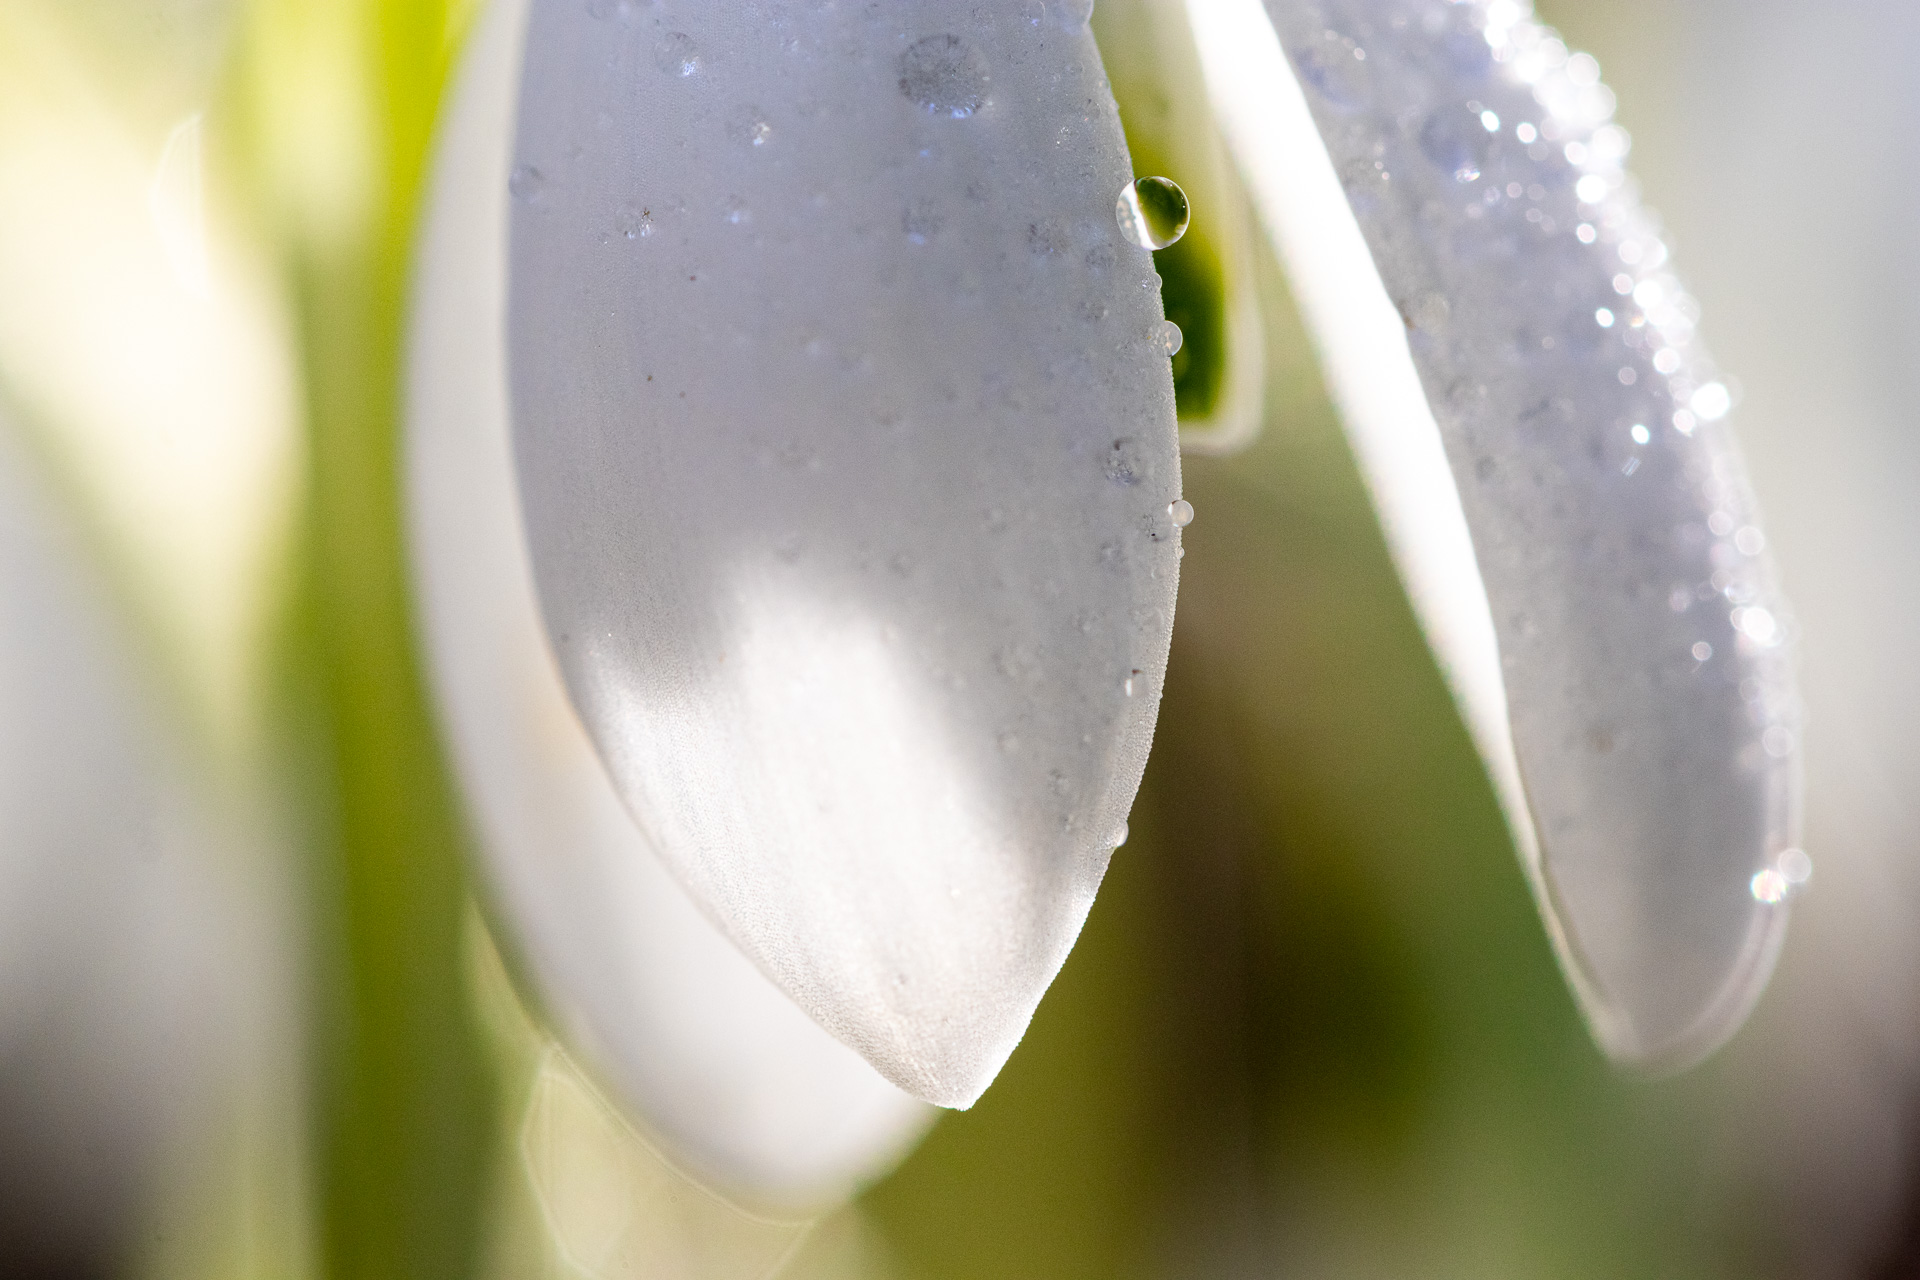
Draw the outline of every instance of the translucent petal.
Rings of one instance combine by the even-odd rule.
[[[1010,1053],[1078,932],[1139,784],[1161,688],[1176,586],[1178,469],[1173,400],[1150,255],[1119,239],[1114,194],[1133,176],[1093,40],[1082,23],[1029,22],[1023,6],[921,5],[903,19],[853,6],[766,14],[689,1],[642,8],[537,7],[529,31],[514,174],[508,337],[517,469],[542,612],[568,689],[622,796],[682,884],[758,965],[823,1025],[907,1091],[946,1105],[971,1104]]]
[[[188,1135],[224,1055],[234,1048],[233,920],[203,861],[210,853],[205,814],[120,637],[120,622],[10,424],[0,420],[0,1063],[0,1259],[36,1255],[103,1262],[133,1234],[171,1146]]]
[[[408,453],[412,539],[434,681],[498,902],[532,962],[551,1011],[649,1126],[691,1169],[756,1202],[803,1206],[837,1199],[890,1164],[933,1118],[932,1110],[889,1084],[782,995],[691,903],[623,808],[570,705],[542,633],[512,475],[504,348],[507,207],[513,94],[526,4],[507,0],[493,5],[474,36],[440,139],[414,315]]]
[[[1415,601],[1491,768],[1556,945],[1597,1040],[1618,1060],[1657,1070],[1699,1058],[1737,1028],[1769,975],[1787,914],[1772,877],[1797,869],[1797,696],[1784,644],[1787,628],[1734,444],[1721,420],[1730,398],[1692,336],[1696,310],[1664,268],[1667,252],[1620,166],[1627,144],[1591,60],[1575,56],[1513,4],[1271,0],[1236,2],[1192,10],[1228,134],[1293,275]]]

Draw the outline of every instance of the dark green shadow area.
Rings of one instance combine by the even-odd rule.
[[[1226,342],[1225,290],[1219,258],[1210,238],[1203,232],[1191,230],[1179,242],[1154,254],[1155,267],[1162,278],[1162,299],[1166,317],[1181,328],[1183,342],[1171,360],[1177,408],[1182,419],[1204,419],[1214,412],[1225,381]]]

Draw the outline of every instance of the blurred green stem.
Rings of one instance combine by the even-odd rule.
[[[492,1086],[462,970],[459,940],[467,891],[459,814],[429,714],[413,637],[401,497],[399,407],[410,252],[436,108],[452,54],[456,6],[448,0],[273,0],[254,6],[242,63],[254,162],[283,246],[302,342],[310,457],[289,676],[313,853],[316,1018],[313,1104],[321,1255],[328,1274],[359,1280],[466,1276],[474,1267],[491,1142]]]

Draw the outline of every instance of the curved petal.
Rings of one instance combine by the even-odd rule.
[[[1693,337],[1694,306],[1667,271],[1659,232],[1619,166],[1627,145],[1593,61],[1574,55],[1511,0],[1458,4],[1432,0],[1266,0],[1270,28],[1251,2],[1192,7],[1228,131],[1291,270],[1410,588],[1495,778],[1559,953],[1597,1039],[1614,1058],[1654,1070],[1688,1064],[1737,1028],[1770,973],[1786,917],[1784,902],[1806,869],[1797,841],[1797,697],[1783,642],[1787,627],[1734,443],[1721,419],[1730,399]]]
[[[971,1104],[1006,1060],[1077,934],[1137,789],[1160,695],[1177,575],[1179,477],[1173,401],[1151,258],[1119,237],[1113,203],[1132,174],[1098,54],[1083,21],[1054,21],[1058,5],[927,3],[893,16],[857,5],[771,11],[685,1],[648,6],[541,5],[530,23],[513,189],[509,351],[518,475],[543,613],[570,693],[628,805],[691,894],[798,1004],[907,1091],[948,1106]]]
[[[134,1235],[173,1142],[187,1140],[235,1030],[231,908],[207,873],[208,825],[136,668],[121,645],[106,594],[9,424],[0,420],[0,1063],[0,1269],[56,1262],[85,1271],[108,1261]]]
[[[435,688],[498,901],[539,974],[548,1006],[652,1128],[693,1170],[755,1200],[792,1206],[835,1200],[886,1167],[924,1130],[934,1113],[887,1082],[793,1006],[694,908],[622,807],[571,708],[542,633],[512,475],[505,370],[506,213],[513,89],[525,9],[524,0],[500,0],[477,29],[440,137],[413,322],[408,463],[413,548]]]

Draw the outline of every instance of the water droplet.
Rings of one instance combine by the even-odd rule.
[[[1112,842],[1116,849],[1125,845],[1130,834],[1128,823],[1123,822],[1114,836]]]
[[[1781,851],[1776,863],[1777,868],[1789,884],[1797,888],[1804,885],[1810,880],[1813,868],[1809,855],[1802,848],[1790,847]]]
[[[749,106],[742,109],[730,118],[727,128],[729,138],[739,144],[755,148],[764,147],[772,135],[772,129],[757,107]]]
[[[1167,357],[1172,357],[1180,350],[1183,340],[1183,333],[1177,324],[1170,320],[1162,320],[1154,326],[1153,346]]]
[[[544,185],[545,179],[540,170],[531,165],[521,165],[513,170],[509,179],[509,192],[516,200],[529,201],[537,197]]]
[[[1735,610],[1733,620],[1735,627],[1756,644],[1766,647],[1776,643],[1779,638],[1779,629],[1777,621],[1769,611],[1760,607],[1749,607]]]
[[[1477,113],[1457,108],[1449,108],[1436,113],[1427,120],[1419,136],[1420,149],[1432,163],[1461,183],[1472,182],[1480,177],[1490,150],[1491,140]]]
[[[1649,443],[1650,435],[1649,429],[1643,424],[1634,424],[1630,431],[1631,436],[1635,443],[1642,445]]]
[[[908,47],[899,60],[899,92],[932,113],[962,119],[973,115],[984,105],[988,76],[984,59],[971,45],[954,35],[943,34],[924,37]]]
[[[621,210],[616,220],[616,229],[623,238],[630,240],[649,237],[653,234],[654,226],[650,209],[627,206]]]
[[[1713,382],[1699,388],[1690,399],[1689,406],[1697,417],[1706,421],[1715,421],[1725,416],[1731,407],[1731,394],[1723,383]]]
[[[1115,483],[1132,486],[1139,483],[1147,474],[1149,467],[1139,442],[1131,437],[1114,440],[1105,462],[1105,475]]]
[[[1711,659],[1713,652],[1711,644],[1705,641],[1697,641],[1691,647],[1691,653],[1695,660],[1703,663]]]
[[[1116,218],[1122,232],[1128,239],[1144,248],[1155,250],[1170,246],[1184,235],[1190,221],[1190,206],[1186,195],[1179,185],[1164,177],[1139,178],[1123,188],[1116,203]]]
[[[1174,526],[1184,528],[1191,523],[1195,514],[1194,509],[1189,502],[1183,499],[1178,499],[1169,505],[1168,510]]]
[[[1771,867],[1754,874],[1750,882],[1750,893],[1757,901],[1770,905],[1776,905],[1786,901],[1792,890],[1792,886],[1781,872]]]
[[[654,47],[654,64],[661,71],[680,77],[690,77],[698,72],[700,65],[699,49],[692,38],[683,32],[671,32],[661,39]]]

